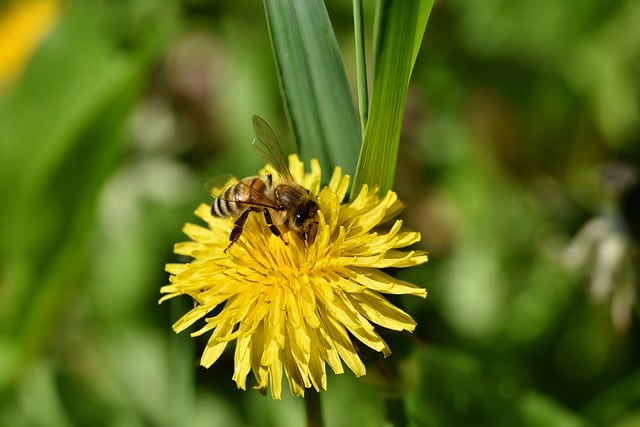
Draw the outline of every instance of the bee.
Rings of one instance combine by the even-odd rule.
[[[281,147],[271,127],[260,116],[254,115],[251,120],[255,135],[253,144],[265,162],[272,164],[279,175],[277,180],[270,174],[246,177],[225,188],[217,195],[211,189],[219,186],[221,179],[228,181],[228,176],[214,178],[207,183],[207,188],[215,198],[211,206],[211,214],[216,217],[223,218],[231,217],[235,219],[225,252],[240,238],[246,221],[252,212],[261,213],[270,231],[287,245],[289,244],[283,233],[290,231],[294,233],[308,246],[315,238],[318,221],[318,204],[310,191],[294,181]]]

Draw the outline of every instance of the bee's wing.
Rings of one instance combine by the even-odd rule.
[[[223,175],[219,175],[211,178],[206,182],[204,186],[208,193],[212,195],[214,198],[218,198],[219,195],[223,193],[226,189],[237,181],[237,179],[233,175],[229,174],[225,174]]]
[[[267,124],[265,120],[256,115],[252,115],[252,124],[256,138],[253,141],[253,145],[265,162],[272,164],[281,177],[288,180],[293,180],[289,169],[287,160],[279,143],[271,127]]]

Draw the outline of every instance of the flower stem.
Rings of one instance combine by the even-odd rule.
[[[362,12],[363,8],[362,4],[362,0],[353,0],[354,31],[356,60],[358,97],[360,121],[363,138],[364,136],[368,119],[368,90],[367,75],[364,30]]]
[[[385,399],[385,403],[387,416],[387,420],[392,425],[396,427],[404,427],[408,425],[407,415],[405,411],[404,402],[402,399]]]
[[[320,396],[316,391],[312,390],[308,390],[304,395],[306,414],[306,427],[322,427],[323,425]]]

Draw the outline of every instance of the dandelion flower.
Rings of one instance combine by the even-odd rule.
[[[426,298],[426,290],[390,276],[379,269],[410,267],[427,262],[425,252],[398,250],[420,241],[420,233],[404,230],[400,219],[393,220],[403,206],[392,190],[381,198],[376,191],[364,186],[352,202],[344,203],[350,178],[336,168],[328,185],[320,189],[321,171],[317,161],[311,160],[311,171],[306,173],[302,162],[293,154],[288,160],[293,179],[316,196],[319,207],[319,223],[315,239],[308,245],[289,232],[288,245],[269,231],[261,215],[250,215],[239,240],[225,253],[234,219],[212,217],[209,206],[201,204],[194,213],[207,223],[208,227],[187,223],[183,230],[192,241],[176,244],[175,253],[191,257],[191,262],[167,264],[171,284],[161,287],[161,302],[180,295],[188,295],[195,301],[195,306],[172,326],[179,333],[204,318],[204,325],[191,336],[210,334],[200,362],[207,368],[216,362],[230,342],[235,341],[233,381],[245,391],[248,373],[252,371],[257,383],[255,388],[265,391],[269,388],[273,398],[281,399],[283,371],[293,394],[303,396],[306,389],[327,390],[327,365],[336,373],[343,373],[345,364],[357,377],[365,374],[365,367],[354,346],[354,339],[386,356],[392,352],[376,330],[375,325],[397,331],[413,331],[417,324],[409,315],[386,300],[382,294],[408,294]],[[263,172],[276,175],[276,171],[268,165]]]

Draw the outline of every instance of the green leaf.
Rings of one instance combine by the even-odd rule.
[[[354,174],[361,142],[361,134],[344,66],[339,49],[324,3],[320,0],[264,0],[265,7],[282,97],[293,134],[304,159],[317,158],[327,171],[338,165],[347,173]]]
[[[378,186],[383,193],[392,188],[395,172],[404,105],[410,77],[421,43],[431,9],[434,0],[381,0],[376,15],[376,32],[374,58],[374,77],[370,112],[353,186],[352,195],[356,194],[361,185]]]
[[[362,0],[353,0],[354,30],[357,78],[358,100],[361,130],[364,135],[368,119],[369,107],[367,73],[365,47],[365,41],[363,15],[363,9]]]

